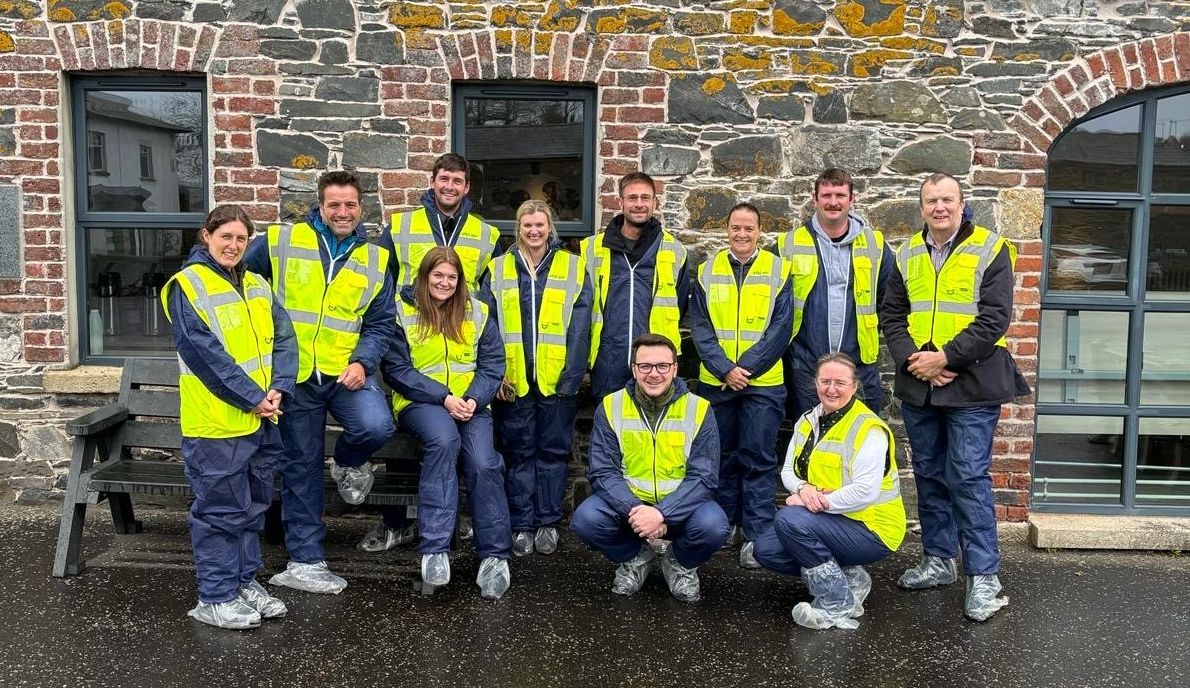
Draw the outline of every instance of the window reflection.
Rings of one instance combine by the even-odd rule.
[[[205,115],[201,107],[202,95],[197,92],[184,91],[168,92],[87,90],[85,96],[87,143],[87,201],[90,212],[204,212],[206,204],[204,193],[205,162],[203,158],[202,135]]]
[[[1156,129],[1154,133],[1154,160],[1153,191],[1157,193],[1190,193],[1190,92],[1157,100]]]
[[[1140,418],[1139,425],[1136,504],[1175,507],[1190,507],[1190,418]]]
[[[1074,404],[1093,403],[1123,403],[1125,399],[1125,376],[1127,357],[1129,315],[1124,312],[1046,309],[1041,312],[1040,342],[1037,401]]]
[[[1147,280],[1147,298],[1154,300],[1190,300],[1190,243],[1186,236],[1186,229],[1190,220],[1190,206],[1161,206],[1155,205],[1150,208]]]
[[[1044,415],[1037,418],[1036,457],[1034,468],[1032,500],[1036,504],[1051,503],[1120,505],[1124,443],[1122,418]]]
[[[1141,104],[1133,106],[1088,120],[1062,135],[1049,153],[1048,186],[1051,190],[1135,192],[1137,187],[1141,115]]]
[[[1145,314],[1141,377],[1141,404],[1182,406],[1190,405],[1190,363],[1185,352],[1186,333],[1190,331],[1190,313],[1149,313]]]
[[[1129,246],[1132,229],[1132,210],[1111,208],[1081,208],[1055,207],[1051,209],[1050,238],[1050,253],[1048,263],[1048,291],[1091,291],[1105,293],[1124,294],[1127,288],[1129,269]]]

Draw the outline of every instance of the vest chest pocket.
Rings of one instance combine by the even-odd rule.
[[[685,472],[685,438],[683,433],[662,431],[658,433],[657,442],[658,449],[657,474],[659,479],[665,480],[683,479]]]
[[[939,293],[967,301],[971,299],[974,287],[974,276],[980,262],[979,256],[968,254],[958,254],[951,257],[939,278]]]
[[[711,284],[707,295],[708,303],[724,303],[731,300],[733,291],[731,286],[724,284]]]
[[[244,324],[240,308],[230,307],[216,309],[216,316],[219,326],[226,335],[231,331],[242,327]]]
[[[842,459],[840,455],[829,452],[812,451],[809,468],[809,481],[814,483],[820,487],[826,487],[840,483],[842,472]]]
[[[366,304],[361,308],[366,293],[371,287],[368,277],[346,266],[339,271],[334,280],[334,285],[337,296],[336,300],[341,310],[357,311],[361,312],[366,309]]]
[[[806,277],[816,273],[817,269],[817,257],[814,255],[796,254],[790,258],[790,270],[791,274],[797,277]]]
[[[286,261],[284,278],[287,284],[306,284],[310,282],[314,279],[314,270],[315,264],[308,260],[291,259]]]

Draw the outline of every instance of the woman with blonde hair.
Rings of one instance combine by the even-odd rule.
[[[423,591],[429,592],[450,582],[449,547],[458,512],[458,476],[460,462],[474,525],[476,549],[481,561],[476,581],[484,598],[499,599],[510,586],[511,535],[502,459],[494,447],[491,412],[488,407],[498,390],[504,373],[504,357],[498,329],[485,304],[469,295],[463,267],[457,253],[450,247],[434,247],[422,259],[414,283],[402,289],[397,301],[397,331],[381,368],[386,382],[393,390],[393,406],[400,429],[415,435],[422,443],[424,454],[419,484],[418,523]]]

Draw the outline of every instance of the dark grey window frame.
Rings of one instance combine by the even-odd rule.
[[[1037,401],[1036,416],[1050,415],[1122,418],[1124,423],[1120,505],[1031,501],[1031,510],[1037,512],[1154,515],[1190,515],[1190,507],[1150,505],[1136,506],[1140,420],[1147,418],[1190,418],[1190,406],[1170,406],[1140,403],[1142,357],[1145,317],[1151,313],[1190,313],[1190,299],[1146,301],[1140,297],[1145,288],[1150,207],[1167,205],[1190,206],[1190,194],[1151,193],[1156,129],[1157,99],[1190,92],[1190,87],[1184,85],[1148,90],[1117,98],[1070,123],[1050,148],[1057,146],[1063,136],[1081,123],[1143,102],[1137,192],[1087,192],[1046,190],[1044,220],[1042,229],[1044,265],[1041,273],[1039,316],[1046,310],[1111,311],[1129,315],[1124,404],[1075,404]],[[1125,295],[1098,295],[1093,292],[1050,294],[1048,288],[1052,209],[1061,207],[1133,209],[1132,234],[1130,238],[1127,288]],[[1031,468],[1035,482],[1037,474],[1037,438],[1035,432]],[[1044,345],[1039,331],[1039,348]]]
[[[537,81],[457,81],[452,88],[451,129],[452,150],[466,158],[465,115],[464,102],[466,98],[480,98],[528,100],[550,99],[555,100],[573,100],[583,102],[584,112],[582,214],[579,220],[555,222],[559,237],[565,238],[589,236],[601,228],[596,226],[596,129],[598,118],[597,88],[593,85],[567,84]],[[484,219],[500,229],[503,237],[510,240],[514,236],[515,224],[512,220],[492,220]]]
[[[205,218],[205,213],[102,212],[89,210],[88,187],[87,136],[75,136],[72,154],[75,160],[85,164],[74,164],[75,205],[76,213],[73,231],[76,250],[74,260],[76,284],[70,296],[79,333],[78,342],[79,362],[83,364],[120,364],[128,357],[91,354],[87,335],[88,325],[87,297],[91,279],[87,273],[87,229],[119,229],[132,225],[144,229],[180,229],[197,231]],[[201,112],[208,113],[208,89],[205,75],[184,75],[173,73],[95,74],[72,78],[70,83],[72,126],[75,132],[86,132],[85,95],[87,91],[126,90],[168,92],[186,91],[201,93]],[[202,160],[208,161],[207,173],[202,175],[203,197],[210,199],[210,180],[209,121],[205,121],[202,142]],[[144,358],[169,358],[171,354],[145,355]]]
[[[108,174],[106,146],[106,136],[105,132],[86,130],[85,157],[87,170],[88,174]],[[93,146],[90,139],[93,135],[98,138],[98,145]]]

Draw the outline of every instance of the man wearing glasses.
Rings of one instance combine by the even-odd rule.
[[[594,493],[576,509],[571,526],[583,542],[618,564],[611,591],[628,596],[640,590],[657,555],[652,544],[663,539],[671,541],[659,564],[672,596],[687,603],[700,599],[700,584],[697,569],[724,544],[730,528],[727,517],[714,498],[718,478],[719,436],[709,402],[691,393],[683,380],[677,378],[676,347],[667,337],[651,333],[637,337],[631,345],[632,379],[625,388],[604,397],[596,410],[590,444],[588,480]]]
[[[605,230],[581,242],[581,253],[588,267],[589,281],[594,291],[590,351],[592,393],[597,400],[621,388],[631,377],[629,344],[639,335],[649,332],[665,335],[676,347],[680,347],[679,321],[685,312],[689,280],[686,268],[686,250],[671,233],[664,230],[654,215],[657,205],[656,185],[651,177],[640,171],[621,177],[618,187],[622,212],[614,217]]]

